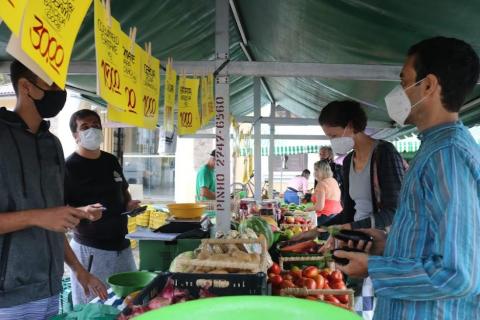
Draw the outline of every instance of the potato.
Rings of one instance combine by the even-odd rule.
[[[229,272],[227,270],[223,269],[215,269],[210,271],[207,273],[214,274],[228,274]]]
[[[200,252],[197,256],[198,259],[201,260],[207,260],[212,256],[208,251],[204,250]]]
[[[239,251],[232,252],[231,255],[232,259],[240,262],[251,262],[251,258],[249,254],[245,252],[243,252],[238,250]]]

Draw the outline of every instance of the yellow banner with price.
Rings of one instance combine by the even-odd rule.
[[[204,126],[209,123],[211,119],[215,116],[214,98],[213,89],[214,84],[213,81],[213,74],[209,74],[211,75],[201,77],[201,91],[202,95],[201,97],[202,115],[202,119],[201,123],[203,127]]]
[[[0,0],[0,8],[2,8],[0,11],[0,17],[6,24],[13,34],[18,37],[21,27],[22,20],[24,12],[27,2],[27,0]]]
[[[105,8],[99,0],[94,0],[94,29],[96,53],[97,75],[97,94],[109,104],[115,106],[120,110],[127,110],[127,103],[125,100],[122,75],[123,61],[123,52],[121,46],[120,40],[122,32],[119,22],[112,17],[108,17]]]
[[[176,94],[176,88],[177,74],[172,65],[172,61],[168,61],[166,68],[165,84],[164,105],[164,128],[166,132],[174,132],[174,111]]]
[[[143,49],[135,43],[132,43],[132,39],[121,31],[120,36],[120,50],[122,53],[122,64],[119,72],[121,81],[120,84],[120,92],[123,97],[123,104],[119,105],[111,104],[108,110],[107,117],[110,121],[120,122],[141,127],[145,127],[144,116],[143,93],[143,88],[141,82],[141,69],[142,65],[141,61],[141,57]]]
[[[198,109],[198,101],[199,79],[186,78],[184,75],[179,78],[178,107],[178,119],[179,135],[194,134],[200,127],[200,121]]]
[[[155,129],[158,123],[159,111],[160,85],[160,61],[147,53],[147,52],[141,49],[141,83],[143,91],[142,94],[142,100],[144,111],[144,127],[150,129]]]
[[[81,24],[91,3],[91,0],[64,0],[60,2],[52,0],[46,0],[42,1],[28,1],[24,14],[21,35],[22,50],[37,63],[40,68],[62,89],[65,87],[68,69],[75,39]]]

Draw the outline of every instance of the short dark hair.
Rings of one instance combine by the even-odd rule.
[[[77,131],[77,120],[85,119],[86,118],[92,116],[97,118],[100,124],[101,124],[101,119],[97,112],[94,111],[89,109],[81,109],[83,110],[79,110],[72,114],[72,115],[69,122],[70,129],[72,133],[78,132]]]
[[[13,88],[15,92],[17,97],[18,97],[18,83],[19,79],[24,78],[34,83],[36,83],[38,76],[29,69],[27,67],[17,60],[13,60],[10,65],[10,76]]]
[[[415,57],[414,68],[416,72],[416,81],[420,81],[429,74],[435,75],[438,79],[441,89],[441,98],[444,108],[451,112],[458,112],[463,104],[467,95],[472,91],[479,77],[479,60],[478,56],[471,46],[460,39],[441,37],[436,37],[424,40],[412,46],[408,51],[408,56]]]
[[[306,175],[310,175],[310,170],[306,169],[303,170],[301,175],[305,177]]]
[[[344,101],[335,101],[331,102],[324,107],[321,111],[319,118],[319,125],[326,125],[334,127],[339,127],[346,128],[350,122],[355,133],[364,131],[366,127],[367,123],[367,117],[365,112],[357,101],[346,100]]]

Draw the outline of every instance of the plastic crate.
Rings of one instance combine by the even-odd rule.
[[[268,290],[267,281],[265,273],[249,274],[206,274],[184,273],[172,273],[166,272],[160,274],[146,287],[137,295],[133,302],[134,305],[147,305],[149,301],[157,295],[165,286],[170,277],[173,279],[175,288],[183,289],[187,289],[194,298],[198,298],[200,288],[210,283],[209,292],[217,296],[254,295],[268,295]],[[130,312],[130,308],[126,307],[122,312],[127,316]]]
[[[168,271],[171,263],[176,256],[183,252],[195,250],[201,244],[201,239],[181,239],[173,241],[143,240],[139,240],[140,265],[139,270],[158,271]]]
[[[154,211],[150,213],[149,224],[149,228],[152,229],[157,229],[162,226],[166,223],[167,214],[162,212]]]
[[[136,231],[137,227],[136,222],[136,217],[129,217],[128,220],[128,226],[127,224],[128,233],[132,233]],[[130,240],[130,244],[132,249],[136,248],[138,244],[136,240]]]
[[[151,211],[147,210],[145,212],[135,217],[136,219],[136,223],[138,226],[147,227],[149,226],[150,216],[150,212]]]

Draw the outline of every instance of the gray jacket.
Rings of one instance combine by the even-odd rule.
[[[7,212],[64,206],[64,190],[63,186],[64,172],[64,157],[60,142],[49,130],[49,123],[44,121],[36,135],[29,132],[25,123],[17,114],[1,108],[0,113],[0,214]],[[0,308],[14,306],[56,295],[61,291],[61,281],[63,274],[64,252],[64,234],[34,227],[7,234],[0,235]]]

